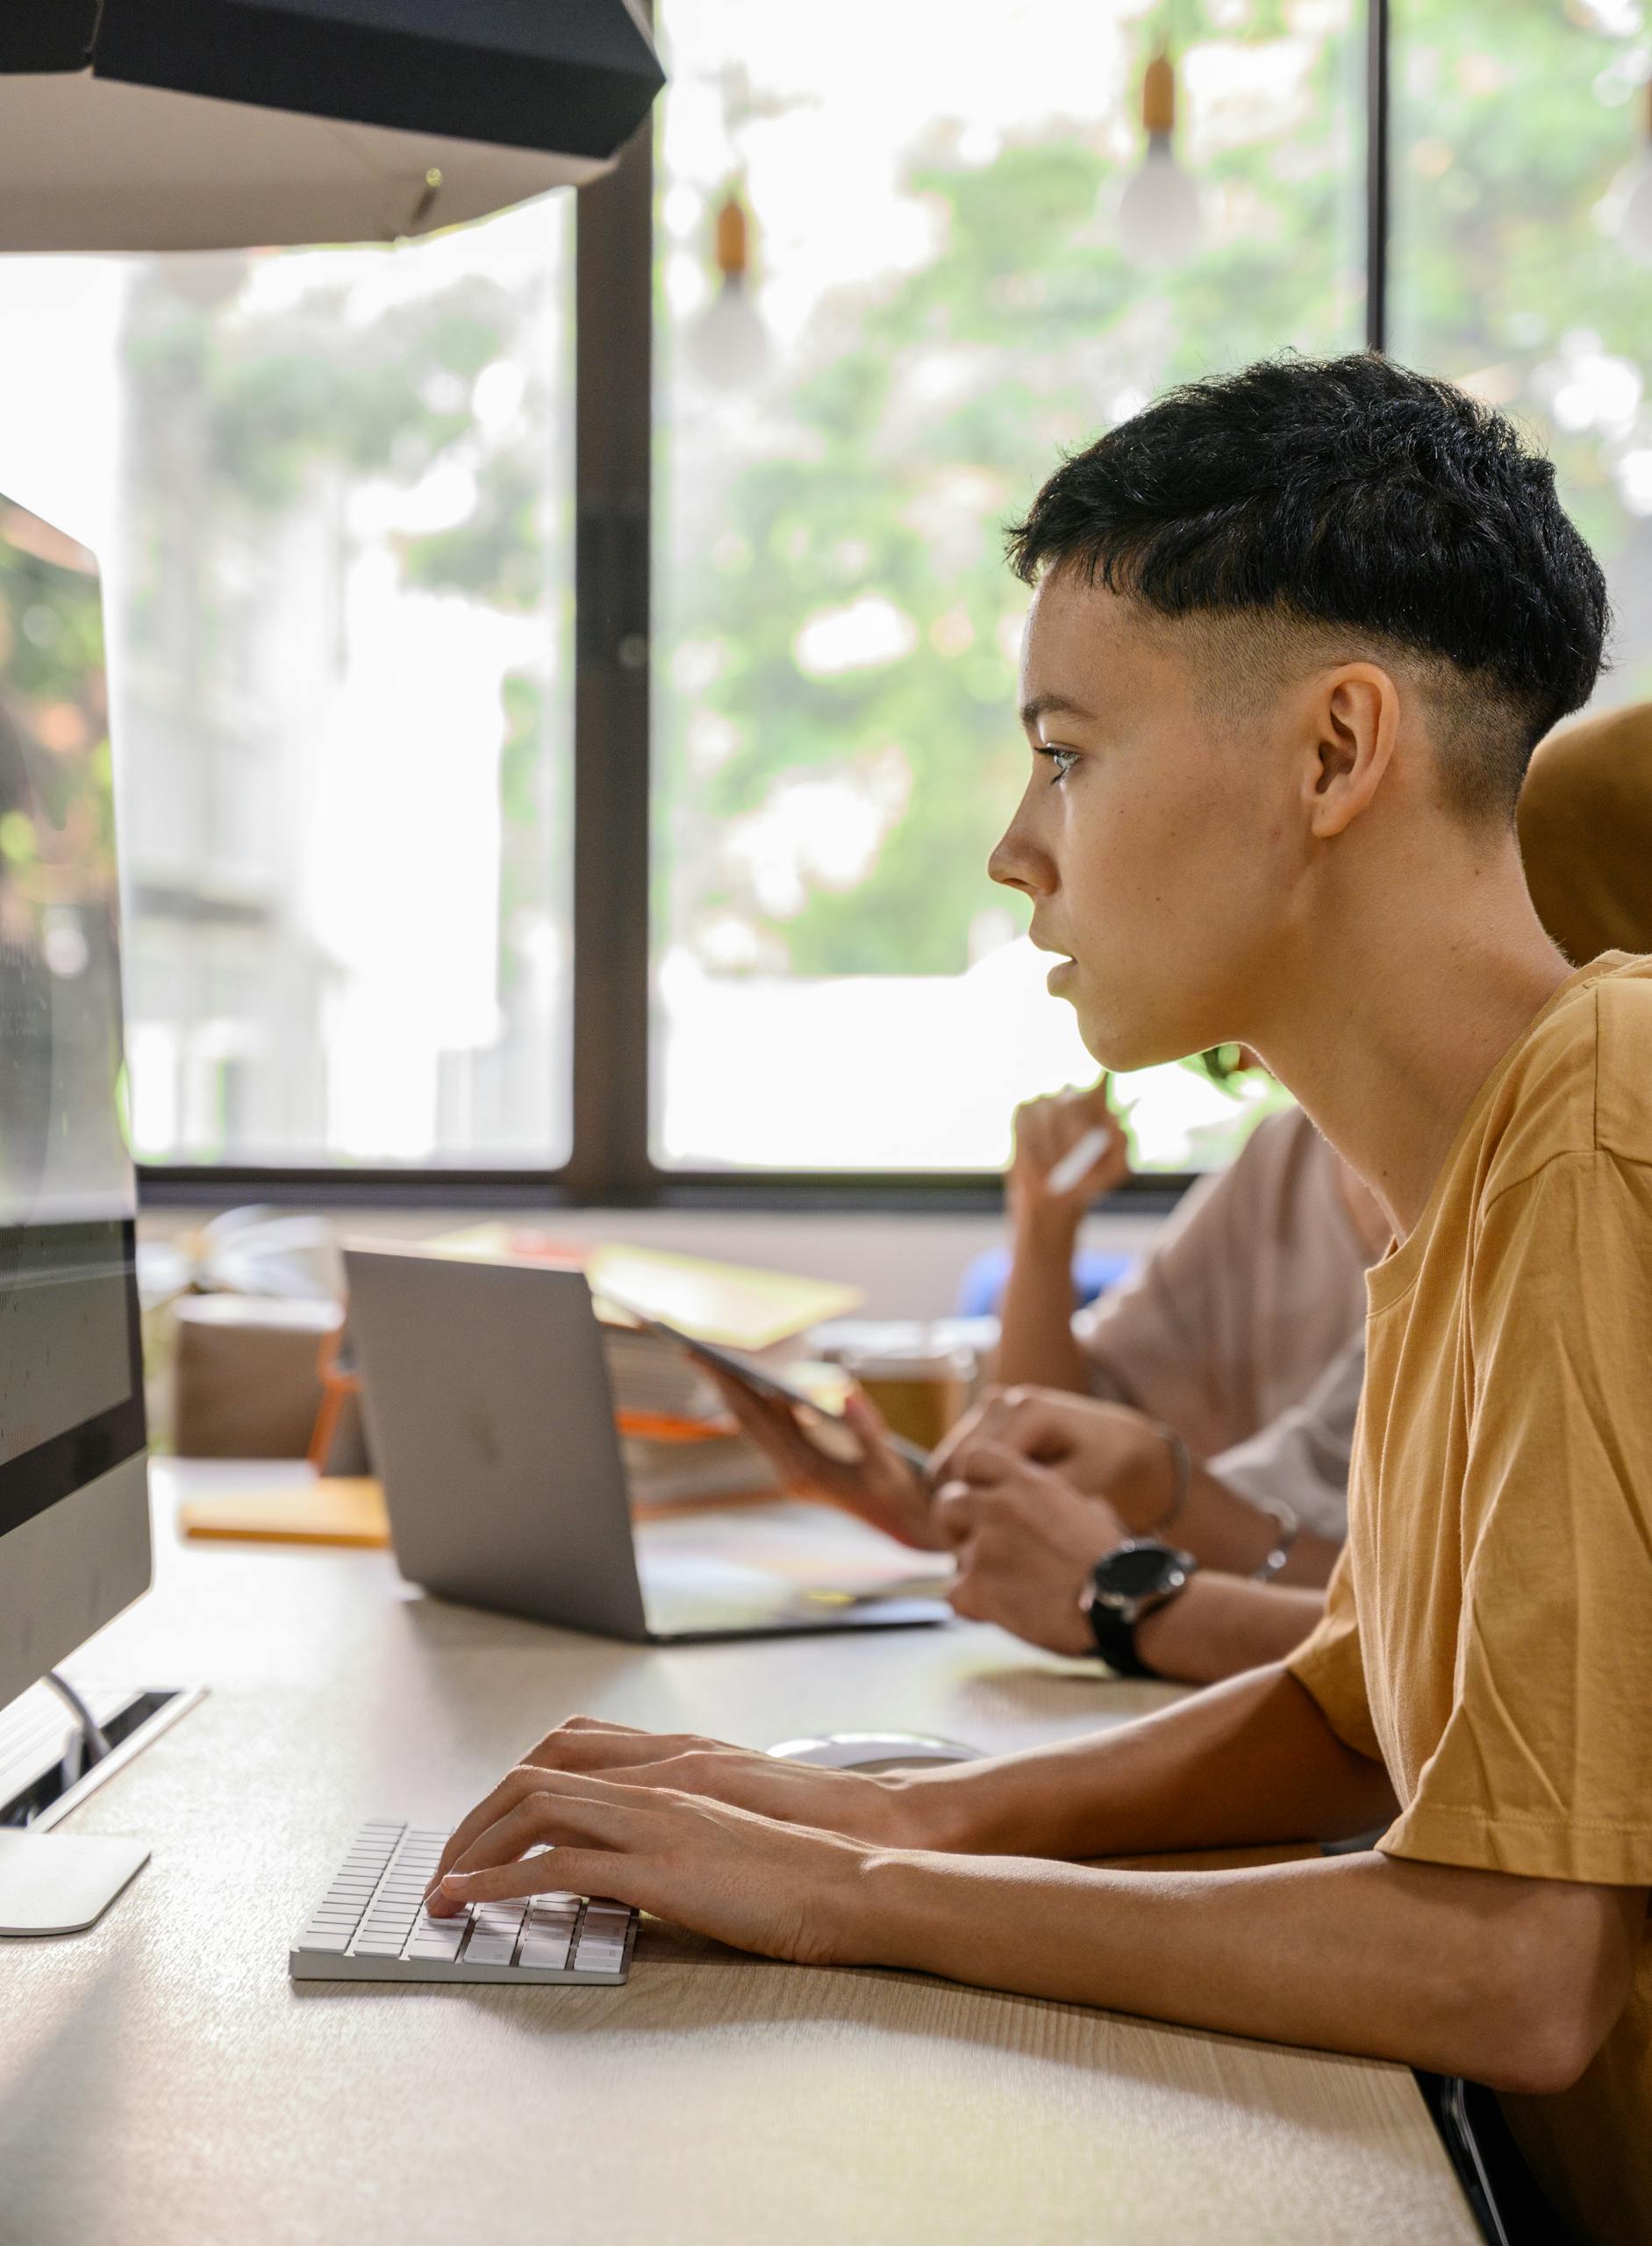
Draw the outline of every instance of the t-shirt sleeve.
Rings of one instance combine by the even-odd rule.
[[[1469,1283],[1468,1447],[1461,1477],[1462,1603],[1451,1712],[1405,1811],[1379,1844],[1391,1854],[1551,1878],[1637,1885],[1652,1882],[1652,1166],[1596,1149],[1563,1155],[1490,1203],[1476,1242]]]
[[[1315,1700],[1332,1729],[1346,1745],[1375,1762],[1383,1758],[1370,1714],[1351,1577],[1349,1552],[1346,1547],[1336,1563],[1327,1591],[1325,1613],[1309,1637],[1287,1659],[1286,1669]]]

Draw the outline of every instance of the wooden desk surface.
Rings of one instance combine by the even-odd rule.
[[[1212,2036],[893,1973],[805,1969],[749,1959],[650,1924],[623,1992],[290,1984],[285,1949],[365,1814],[452,1815],[553,1719],[576,1709],[757,1742],[815,1729],[910,1726],[1000,1748],[1071,1734],[1155,1706],[1164,1688],[1100,1683],[985,1627],[672,1649],[632,1649],[424,1599],[376,1553],[179,1545],[169,1527],[178,1470],[159,1470],[156,1593],[109,1629],[76,1666],[138,1683],[204,1682],[210,1696],[62,1827],[149,1839],[154,1860],[96,1929],[72,1938],[0,1947],[0,2241],[6,2246],[654,2246],[779,2239],[786,2246],[1247,2246],[1402,2238],[1413,2246],[1473,2246],[1477,2236],[1409,2074],[1398,2068]]]

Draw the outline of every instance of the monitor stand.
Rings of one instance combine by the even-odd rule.
[[[139,1841],[50,1830],[203,1696],[199,1688],[139,1690],[100,1683],[78,1689],[54,1671],[8,1706],[0,1723],[0,1938],[70,1934],[91,1927],[147,1861],[150,1848]]]
[[[90,1927],[144,1865],[151,1854],[147,1844],[124,1839],[0,1829],[0,1937],[74,1933]]]

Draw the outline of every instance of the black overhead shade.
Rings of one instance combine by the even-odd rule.
[[[647,114],[663,76],[641,18],[628,0],[0,0],[0,248],[160,249],[391,237],[439,227],[605,169]]]

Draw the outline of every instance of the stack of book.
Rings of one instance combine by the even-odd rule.
[[[780,1495],[781,1484],[767,1457],[736,1428],[714,1384],[678,1347],[662,1337],[606,1324],[603,1337],[633,1503],[640,1509]]]

